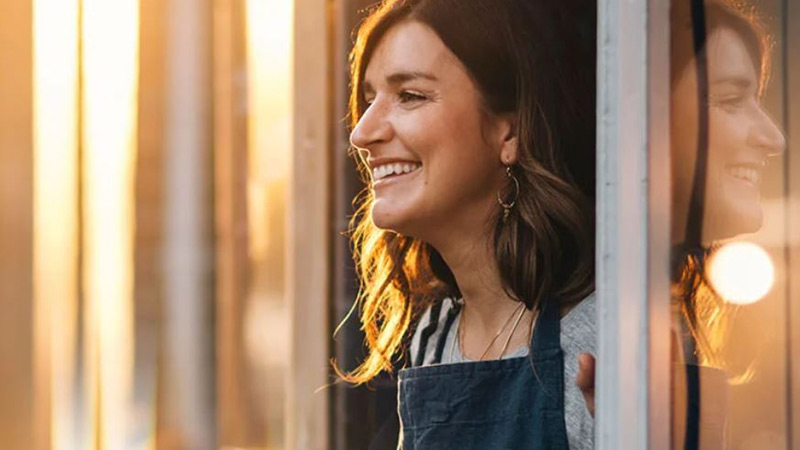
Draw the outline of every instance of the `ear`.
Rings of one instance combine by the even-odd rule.
[[[511,166],[517,162],[519,155],[517,131],[517,121],[516,114],[505,114],[498,118],[498,132],[499,154],[502,164],[506,166]]]

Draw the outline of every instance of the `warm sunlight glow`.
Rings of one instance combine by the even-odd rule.
[[[246,51],[248,76],[247,127],[248,167],[247,182],[248,250],[251,267],[252,284],[248,294],[244,323],[245,346],[248,363],[270,389],[269,397],[258,399],[263,404],[268,448],[279,448],[284,440],[286,421],[284,403],[279,396],[286,388],[283,375],[288,359],[286,351],[289,334],[287,327],[274,327],[275,323],[286,324],[288,320],[283,273],[285,265],[287,204],[292,148],[292,86],[293,0],[246,0]]]
[[[85,257],[84,276],[87,298],[89,361],[93,364],[89,370],[94,382],[96,398],[92,399],[98,431],[99,447],[105,449],[141,448],[143,439],[131,434],[132,393],[134,366],[133,302],[134,167],[136,150],[136,125],[137,109],[139,0],[83,0],[84,92],[84,141]]]
[[[74,388],[76,367],[78,268],[78,154],[77,150],[78,66],[78,0],[34,0],[33,6],[34,48],[34,159],[34,230],[33,237],[34,257],[33,270],[34,288],[35,332],[37,412],[38,437],[49,442],[41,442],[42,448],[72,448],[76,445],[79,420]]]
[[[251,232],[250,255],[256,259],[265,252],[270,244],[270,236],[276,236],[274,219],[270,224],[268,207],[277,182],[285,181],[288,176],[291,147],[292,90],[291,77],[292,60],[291,56],[293,13],[293,2],[289,0],[246,0],[248,85],[248,153],[250,172],[248,178],[248,214]]]
[[[761,246],[748,242],[733,242],[725,245],[715,252],[710,260],[708,270],[710,280],[713,287],[726,301],[737,304],[749,304],[761,300],[771,289],[775,280],[775,271],[773,262],[768,254]]]

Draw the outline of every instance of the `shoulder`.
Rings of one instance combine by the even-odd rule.
[[[567,352],[573,351],[578,352],[588,352],[594,354],[596,353],[597,320],[596,315],[596,294],[593,292],[574,307],[563,317],[561,323],[562,341],[562,345]]]
[[[562,317],[562,323],[566,323],[584,321],[591,318],[593,322],[596,311],[596,293],[593,292],[579,302]]]
[[[425,358],[432,357],[437,343],[441,337],[448,314],[456,306],[456,300],[448,297],[432,304],[420,317],[417,323],[411,342],[410,349],[411,365],[416,365],[417,357],[421,349],[425,353]]]
[[[594,435],[594,420],[587,410],[583,396],[574,381],[579,370],[578,359],[579,355],[586,352],[596,355],[596,338],[597,334],[596,317],[596,295],[592,293],[579,303],[562,318],[561,325],[561,343],[564,354],[564,372],[565,396],[564,403],[569,445],[570,449],[593,449]]]

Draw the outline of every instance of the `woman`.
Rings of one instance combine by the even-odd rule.
[[[761,100],[768,79],[769,45],[767,34],[756,18],[738,2],[723,0],[680,0],[673,3],[671,55],[671,132],[673,188],[673,299],[678,318],[675,322],[681,345],[676,345],[676,360],[686,367],[686,377],[675,376],[675,448],[725,448],[726,394],[729,375],[721,351],[728,335],[726,329],[734,311],[706,280],[704,272],[706,261],[719,241],[759,230],[763,221],[760,194],[761,179],[769,158],[779,154],[785,147],[784,135],[762,107]]]
[[[740,3],[724,0],[697,1],[703,8],[703,36],[697,36],[701,31],[694,25],[702,18],[691,15],[689,0],[676,1],[673,9],[671,95],[671,140],[673,156],[673,218],[672,241],[677,253],[676,263],[680,263],[687,254],[706,253],[719,241],[759,230],[763,221],[760,194],[761,178],[769,159],[781,153],[786,145],[783,134],[764,109],[761,100],[768,78],[770,44],[767,33],[753,15],[744,10]],[[695,56],[694,46],[696,37],[702,41],[699,53]],[[714,353],[708,347],[705,353]]]
[[[356,265],[361,279],[360,314],[369,352],[360,368],[342,377],[354,383],[365,383],[382,371],[391,371],[410,346],[409,364],[399,374],[399,408],[403,449],[490,449],[495,448],[588,449],[593,447],[592,417],[575,382],[582,352],[595,352],[593,247],[595,3],[586,1],[502,0],[388,0],[380,4],[361,25],[352,57],[351,140],[367,188],[359,200],[353,235]]]

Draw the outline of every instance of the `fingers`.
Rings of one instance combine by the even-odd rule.
[[[595,373],[595,359],[590,353],[584,353],[579,356],[579,371],[576,379],[576,383],[583,393],[591,389],[592,393],[594,389]]]
[[[588,411],[594,418],[595,404],[594,406],[595,396],[595,359],[590,353],[584,353],[579,356],[579,370],[575,382],[577,386],[581,391],[584,397]]]

